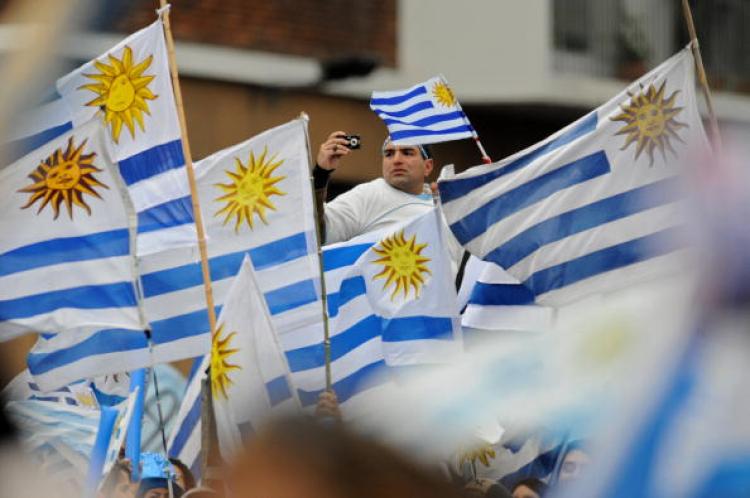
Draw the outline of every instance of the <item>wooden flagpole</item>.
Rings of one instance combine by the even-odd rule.
[[[322,316],[324,328],[324,355],[325,373],[326,391],[331,392],[332,388],[331,357],[330,331],[328,314],[327,293],[326,289],[323,263],[321,242],[324,236],[319,221],[317,213],[317,206],[315,196],[314,178],[310,173],[310,186],[313,202],[314,215],[316,230],[317,253],[320,272],[322,311]],[[308,154],[308,170],[312,172],[313,161],[308,129],[305,125],[305,130],[306,146]],[[301,112],[299,118],[308,121],[308,116],[305,112]]]
[[[690,6],[688,0],[682,0],[682,9],[691,42],[691,48],[694,58],[699,82],[705,98],[708,114],[713,144],[715,153],[721,153],[722,145],[718,123],[715,113],[713,103],[705,69],[703,63],[696,31]]]
[[[169,19],[170,7],[166,0],[159,0],[160,6],[158,13],[162,20],[167,47],[170,71],[180,128],[183,153],[191,196],[192,206],[197,234],[199,252],[200,256],[205,296],[208,314],[210,331],[212,338],[216,329],[216,318],[207,253],[205,233],[195,179],[194,170],[188,137],[183,103],[176,62],[173,39]]]

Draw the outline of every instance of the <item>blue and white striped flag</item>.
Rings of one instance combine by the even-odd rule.
[[[246,253],[250,255],[277,331],[320,320],[322,315],[319,286],[319,270],[306,137],[306,119],[296,119],[197,162],[196,176],[208,240],[208,255],[217,314]],[[209,329],[201,269],[196,248],[179,248],[142,257],[141,266],[146,314],[151,324],[155,352],[160,361],[170,361],[208,352],[210,344]]]
[[[0,227],[6,235],[0,241],[0,340],[6,340],[21,334],[41,330],[65,331],[82,327],[143,327],[135,285],[137,277],[134,250],[135,228],[132,224],[132,208],[115,165],[110,158],[109,141],[99,121],[91,121],[70,131],[20,159],[0,172],[0,183],[3,194],[0,203]]]
[[[391,139],[394,144],[412,145],[436,143],[474,137],[475,132],[454,94],[442,76],[437,76],[405,90],[372,92],[370,107],[386,124]]]
[[[462,325],[468,341],[467,327],[472,330],[471,334],[483,335],[483,331],[546,331],[552,324],[552,308],[535,305],[534,295],[516,279],[494,263],[484,262],[472,255],[465,268],[462,289],[467,286],[468,299],[462,315]],[[467,275],[478,274],[477,278],[467,280]]]
[[[539,144],[495,164],[480,166],[439,182],[442,207],[451,229],[460,243],[476,256],[504,267],[532,292],[540,304],[563,305],[593,293],[605,292],[674,270],[681,258],[674,257],[683,248],[679,176],[689,154],[707,145],[696,104],[693,58],[689,49],[684,49],[636,82],[609,102]]]
[[[65,385],[55,390],[46,390],[39,386],[34,380],[28,370],[24,370],[15,377],[2,391],[2,399],[7,402],[29,400],[44,401],[53,402],[93,409],[98,408],[99,404],[93,390],[88,382],[84,381],[77,382],[69,385]]]
[[[210,363],[210,355],[206,355],[195,360],[189,381],[178,412],[175,423],[168,442],[168,453],[170,457],[178,458],[189,467],[196,479],[200,479],[202,438],[201,428],[202,404],[202,383],[206,377],[206,371]]]
[[[292,388],[288,366],[272,324],[269,312],[255,276],[255,272],[248,256],[246,256],[228,294],[218,322],[217,331],[213,339],[211,366],[212,400],[216,421],[219,449],[224,458],[231,459],[242,449],[244,438],[257,432],[273,417],[300,413],[300,406]]]
[[[346,417],[356,413],[356,396],[385,381],[379,374],[388,373],[388,368],[440,363],[450,360],[460,349],[458,335],[458,309],[450,265],[437,211],[433,210],[395,230],[363,235],[347,242],[325,247],[323,255],[330,322],[333,385]],[[281,338],[303,408],[314,406],[325,387],[325,368],[322,325],[316,325],[281,333]]]
[[[162,22],[158,21],[126,38],[100,57],[86,63],[57,81],[55,94],[48,102],[30,112],[9,137],[13,141],[7,145],[19,152],[28,151],[88,120],[101,110],[103,119],[115,144],[114,153],[138,215],[138,233],[137,252],[139,256],[172,247],[196,244],[196,234],[184,163],[180,131],[171,82]]]

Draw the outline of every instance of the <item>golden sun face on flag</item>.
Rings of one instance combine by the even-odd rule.
[[[674,106],[679,90],[675,90],[667,99],[664,98],[666,81],[657,90],[653,84],[636,94],[628,93],[632,97],[627,105],[621,104],[622,112],[610,119],[614,121],[621,121],[626,124],[618,131],[616,135],[627,135],[625,143],[620,150],[624,150],[632,144],[636,145],[636,161],[644,150],[648,153],[650,160],[650,165],[653,165],[653,152],[658,149],[665,159],[667,151],[676,154],[671,143],[672,139],[683,142],[676,131],[682,128],[687,128],[687,124],[679,122],[675,118],[684,108]]]
[[[21,193],[27,193],[31,194],[26,204],[21,209],[29,208],[38,201],[41,202],[37,211],[37,215],[49,204],[54,212],[54,219],[58,218],[60,211],[60,206],[64,204],[72,221],[75,205],[91,215],[91,209],[84,196],[88,195],[101,199],[94,187],[109,188],[94,177],[94,173],[103,171],[92,164],[97,153],[83,154],[87,140],[83,141],[79,146],[75,146],[74,137],[70,137],[67,147],[64,152],[61,148],[56,149],[49,157],[43,160],[29,176],[34,183],[17,191]]]
[[[277,210],[270,198],[274,195],[282,196],[287,194],[277,188],[276,184],[286,178],[286,176],[272,176],[273,172],[283,163],[282,159],[277,160],[275,155],[269,158],[267,146],[257,159],[251,150],[247,166],[243,165],[239,158],[235,158],[237,168],[234,172],[227,170],[225,171],[230,180],[228,184],[218,183],[214,185],[224,192],[224,195],[215,199],[216,202],[226,202],[225,206],[216,212],[214,216],[226,214],[222,225],[226,225],[233,217],[235,222],[234,232],[239,232],[239,228],[245,223],[252,229],[254,228],[254,219],[256,215],[264,224],[268,224],[266,216],[266,209]]]
[[[132,49],[126,45],[120,59],[110,54],[108,64],[95,60],[94,65],[100,73],[84,75],[97,82],[78,87],[98,94],[96,98],[86,103],[87,106],[101,107],[105,114],[105,122],[111,125],[111,131],[114,141],[118,143],[123,124],[127,127],[132,137],[135,138],[135,123],[137,123],[141,131],[145,131],[143,117],[143,113],[150,114],[147,100],[155,100],[158,96],[153,94],[148,86],[156,76],[143,74],[149,67],[153,60],[153,54],[138,63],[134,63]]]
[[[236,336],[236,332],[229,333],[226,337],[222,338],[224,324],[220,324],[217,329],[212,339],[212,343],[210,367],[212,394],[214,398],[228,399],[227,390],[229,385],[233,383],[229,376],[230,371],[241,370],[240,366],[229,363],[228,358],[240,350],[231,348],[231,341]]]
[[[451,89],[443,82],[437,82],[432,88],[432,93],[435,99],[441,106],[446,107],[452,107],[456,105],[456,100],[454,95]]]
[[[394,300],[399,293],[403,293],[404,298],[408,298],[410,291],[413,287],[415,297],[419,296],[420,291],[425,282],[423,275],[432,273],[426,265],[431,260],[422,255],[422,251],[426,248],[427,244],[417,244],[415,235],[408,240],[402,231],[386,238],[379,243],[373,250],[380,258],[373,262],[383,266],[383,270],[372,278],[375,279],[386,279],[382,289],[385,290],[392,285],[394,287],[390,300]]]

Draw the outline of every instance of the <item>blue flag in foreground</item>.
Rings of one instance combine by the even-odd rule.
[[[542,142],[499,163],[478,167],[439,182],[442,207],[451,229],[458,240],[472,254],[505,268],[531,291],[539,304],[564,305],[589,294],[608,291],[671,271],[679,259],[673,257],[684,245],[681,235],[679,175],[687,157],[706,142],[695,100],[694,85],[694,61],[689,49],[684,49],[636,82],[609,102]]]
[[[143,328],[134,284],[137,278],[133,243],[135,227],[130,225],[132,209],[116,166],[111,159],[108,141],[100,122],[89,121],[25,156],[0,172],[0,229],[5,235],[0,241],[0,340],[7,340],[25,332],[51,330],[61,332],[82,327],[112,327]]]
[[[369,106],[384,122],[388,128],[390,138],[394,144],[412,145],[436,143],[472,137],[476,134],[449,86],[442,76],[438,76],[405,90],[373,92]]]

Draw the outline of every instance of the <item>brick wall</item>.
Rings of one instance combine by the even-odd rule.
[[[375,56],[386,66],[396,66],[396,0],[174,0],[171,18],[173,32],[176,39],[287,54],[306,56],[321,60],[346,55]],[[128,34],[153,21],[156,0],[132,0],[117,19],[109,19],[113,30]]]

